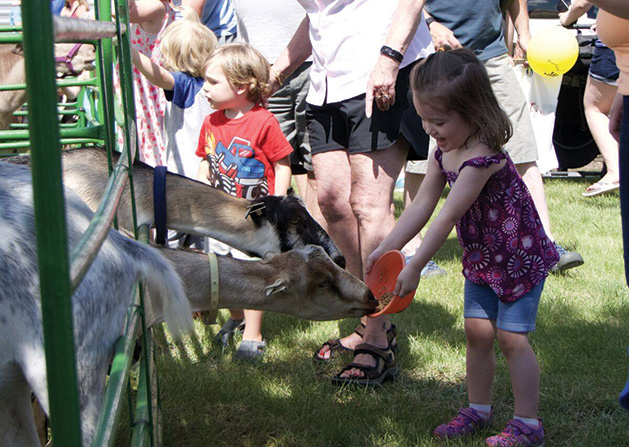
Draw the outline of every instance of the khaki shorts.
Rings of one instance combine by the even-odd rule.
[[[509,117],[513,126],[513,136],[505,146],[505,149],[509,154],[515,164],[534,162],[538,159],[537,145],[529,114],[528,105],[511,64],[507,55],[503,55],[490,59],[484,63],[488,73],[493,89],[498,101]],[[407,161],[406,172],[420,174],[426,174],[427,160],[420,161]],[[429,149],[429,157],[432,156],[436,145],[435,140],[431,138]]]

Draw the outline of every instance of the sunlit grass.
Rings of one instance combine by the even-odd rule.
[[[396,381],[375,389],[335,388],[329,380],[352,356],[346,353],[325,366],[312,361],[312,353],[325,340],[350,333],[358,321],[310,322],[279,314],[266,314],[263,327],[269,349],[262,363],[255,365],[234,360],[234,347],[226,349],[212,345],[212,338],[219,328],[196,323],[197,338],[176,346],[157,333],[165,446],[283,446],[481,446],[492,430],[464,441],[442,442],[430,436],[435,426],[451,417],[459,407],[466,405],[465,356],[460,249],[453,234],[436,256],[436,262],[447,270],[449,275],[422,281],[415,300],[406,311],[392,317],[400,332],[397,360],[402,372]],[[624,278],[618,195],[586,199],[580,196],[589,181],[562,179],[545,181],[555,238],[568,249],[577,249],[585,259],[585,266],[548,278],[540,307],[537,331],[530,337],[542,368],[541,403],[540,413],[547,431],[547,446],[623,446],[629,444],[629,415],[618,406],[617,397],[627,377],[626,347],[629,343],[629,296]],[[513,403],[505,360],[499,353],[494,402],[497,430],[512,416]],[[122,426],[118,445],[128,444],[128,428]]]

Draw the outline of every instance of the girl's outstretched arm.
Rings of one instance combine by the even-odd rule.
[[[130,23],[138,23],[162,21],[167,8],[161,0],[130,0],[129,5],[129,19]]]
[[[166,70],[136,49],[132,48],[131,50],[132,54],[132,61],[135,67],[154,85],[165,90],[170,91],[174,89],[174,78],[171,73]]]
[[[446,179],[442,174],[434,157],[430,157],[427,173],[413,202],[406,207],[393,229],[384,239],[380,244],[377,249],[372,252],[368,258],[365,267],[365,272],[368,273],[379,257],[387,251],[396,249],[399,250],[420,231],[425,226],[433,212],[438,202],[445,185]]]
[[[490,177],[494,173],[503,167],[505,162],[485,168],[466,167],[462,169],[447,198],[443,207],[428,229],[416,253],[402,271],[398,277],[394,293],[399,296],[403,296],[415,290],[419,283],[421,271],[428,262],[443,244],[456,224],[476,200]]]

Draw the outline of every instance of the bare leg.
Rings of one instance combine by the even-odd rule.
[[[517,164],[516,166],[526,185],[529,190],[540,217],[543,226],[546,233],[551,240],[555,240],[551,232],[551,228],[548,208],[546,200],[543,182],[540,171],[535,162]]]
[[[514,414],[521,417],[537,419],[540,391],[540,369],[535,354],[530,345],[528,338],[528,333],[517,333],[498,330],[498,338],[502,351],[504,354],[509,368],[514,396]]]
[[[395,182],[403,165],[408,148],[408,143],[404,140],[400,140],[390,148],[386,150],[367,153],[350,155],[351,174],[351,208],[358,224],[360,243],[361,272],[359,277],[362,277],[362,263],[392,229],[395,225],[393,195]],[[390,324],[387,316],[376,318],[367,318],[365,331],[361,341],[382,348],[388,348],[386,330]],[[375,366],[375,359],[368,355],[361,354],[354,357],[354,362],[370,366]],[[357,369],[352,369],[345,372],[341,377],[361,377],[363,372]]]
[[[406,172],[404,179],[404,191],[403,193],[404,207],[407,208],[416,196],[425,176],[424,174],[418,174]],[[405,256],[411,256],[415,254],[422,241],[421,233],[419,233],[407,243],[402,250]]]
[[[601,181],[611,183],[615,183],[619,181],[619,156],[618,143],[611,135],[609,131],[609,113],[617,87],[597,81],[588,76],[584,97],[584,106],[586,119],[591,133],[604,160],[607,170]]]
[[[314,171],[309,171],[307,175],[307,179],[306,192],[304,200],[306,204],[308,210],[316,221],[326,229],[326,225],[325,219],[320,209],[317,197],[317,182],[315,176]]]
[[[307,189],[307,174],[299,174],[297,175],[292,175],[292,179],[295,184],[297,188],[297,193],[305,200]]]
[[[264,312],[257,310],[244,310],[245,326],[242,338],[243,340],[247,340],[262,341],[262,336],[261,329]]]
[[[470,403],[485,405],[489,405],[491,400],[491,391],[494,378],[495,365],[494,339],[496,334],[495,321],[475,318],[466,318],[465,323],[466,345],[466,368],[468,391],[468,398]]]

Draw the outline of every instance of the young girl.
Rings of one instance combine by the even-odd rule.
[[[166,155],[165,144],[162,132],[166,105],[165,97],[161,89],[155,86],[144,77],[136,67],[133,72],[137,133],[139,148],[139,160],[153,166],[166,165]],[[169,0],[129,0],[129,20],[131,24],[129,32],[131,47],[158,63],[161,59],[160,44],[160,38],[166,27],[174,21],[175,12]],[[117,70],[114,70],[114,80],[115,88],[119,90],[119,81],[117,77]],[[119,145],[124,144],[124,136],[119,131],[118,140]]]
[[[200,134],[196,154],[203,159],[199,166],[199,179],[235,196],[252,199],[271,194],[285,195],[290,185],[291,172],[289,158],[292,148],[284,136],[277,120],[272,113],[262,107],[261,103],[269,96],[269,64],[261,54],[248,44],[235,43],[221,46],[211,55],[204,67],[205,78],[204,93],[211,106],[216,112],[206,117]],[[219,340],[224,343],[244,319],[246,323],[243,334],[243,339],[238,348],[236,357],[261,358],[266,346],[261,334],[262,312],[249,310],[231,310],[231,317],[226,323],[219,334]],[[230,249],[233,256],[243,257],[242,253]],[[211,245],[211,251],[218,251],[214,240]]]
[[[411,75],[415,106],[427,133],[436,139],[438,147],[429,163],[428,172],[416,198],[404,212],[394,229],[368,258],[367,271],[386,250],[401,248],[426,225],[447,182],[451,189],[443,207],[428,230],[420,247],[398,277],[394,293],[403,296],[415,290],[419,283],[421,270],[442,245],[455,225],[460,243],[463,247],[464,311],[467,348],[466,353],[469,407],[461,409],[455,418],[435,429],[434,434],[442,438],[452,438],[470,434],[491,424],[493,416],[490,402],[495,364],[493,341],[497,338],[509,367],[515,403],[514,416],[501,433],[486,440],[489,446],[541,446],[545,440],[541,420],[537,419],[540,373],[537,361],[528,340],[528,333],[534,330],[538,304],[546,276],[559,257],[554,245],[546,235],[530,194],[509,156],[502,148],[511,135],[511,124],[495,98],[484,65],[467,49],[433,53]]]
[[[166,165],[171,172],[178,173],[190,178],[196,179],[199,162],[194,150],[198,139],[199,132],[205,117],[213,111],[203,96],[203,65],[217,45],[217,39],[210,29],[201,24],[196,14],[191,8],[181,7],[183,18],[168,26],[161,37],[161,66],[133,47],[132,58],[134,65],[146,78],[150,83],[163,90],[167,101],[163,127],[163,133],[166,146]]]

